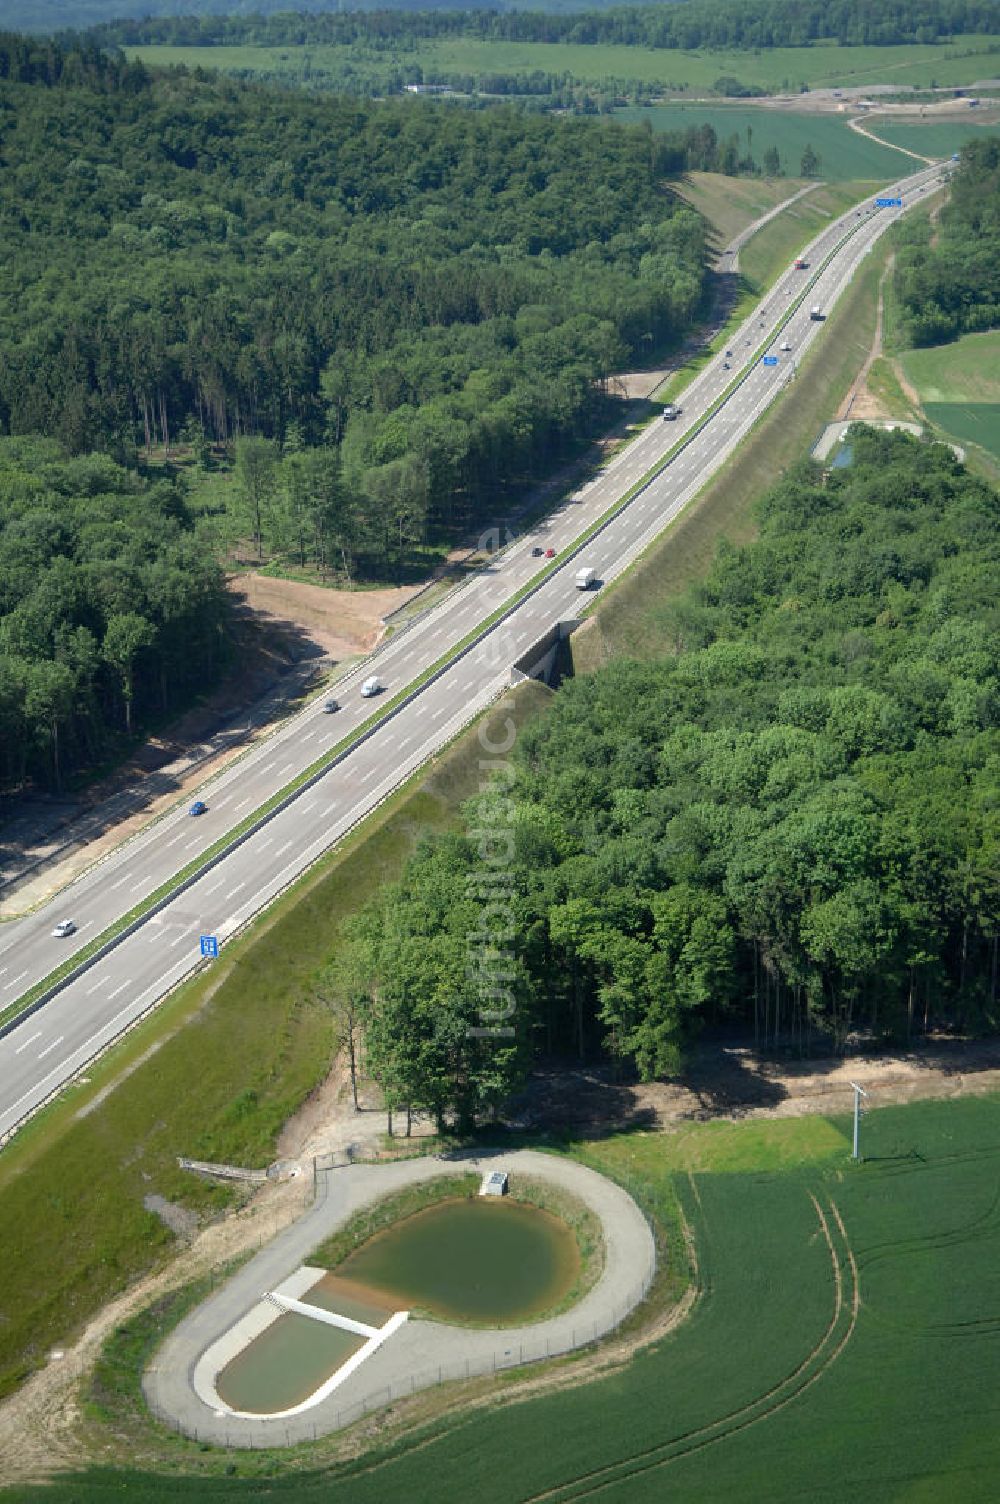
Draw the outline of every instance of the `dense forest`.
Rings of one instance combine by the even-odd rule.
[[[688,330],[704,297],[703,222],[670,193],[664,178],[684,157],[677,144],[610,123],[542,120],[498,109],[481,115],[424,104],[321,101],[206,76],[154,73],[92,47],[0,36],[0,433],[10,436],[0,472],[0,646],[5,655],[0,703],[0,783],[58,785],[68,774],[100,763],[134,724],[178,708],[211,681],[221,662],[222,599],[215,565],[200,567],[206,536],[194,540],[185,479],[233,465],[230,527],[258,560],[277,552],[343,575],[401,576],[407,554],[430,538],[437,546],[496,512],[595,428],[609,372]],[[37,434],[50,441],[42,454],[20,440]],[[169,481],[176,457],[186,459],[186,478]]]
[[[1000,139],[992,137],[967,144],[962,150],[960,167],[954,176],[950,197],[934,226],[924,218],[907,225],[897,263],[895,290],[902,311],[901,336],[908,344],[920,346],[939,343],[965,333],[1000,327]]]
[[[596,121],[547,121],[499,110],[476,114],[417,102],[368,104],[247,87],[216,76],[158,75],[88,56],[64,58],[45,80],[44,43],[3,46],[9,76],[29,72],[33,82],[0,82],[0,430],[56,436],[72,453],[103,447],[125,461],[139,447],[229,443],[245,435],[336,448],[349,492],[377,510],[390,495],[411,520],[450,532],[493,511],[504,490],[551,463],[592,424],[602,380],[622,363],[688,329],[703,297],[704,253],[702,222],[664,187],[677,149],[644,131]]]
[[[169,481],[146,482],[100,454],[68,459],[54,440],[0,438],[0,793],[20,787],[27,779],[57,790],[66,775],[117,754],[137,721],[147,714],[166,715],[212,684],[227,665],[231,649],[227,626],[231,605],[220,569],[196,542],[181,493]]]
[[[932,1027],[997,1028],[1000,900],[1000,612],[1000,496],[964,470],[946,447],[855,429],[852,467],[827,473],[805,461],[761,501],[759,540],[744,548],[723,548],[708,576],[673,607],[664,626],[675,652],[656,664],[621,663],[562,686],[551,709],[511,743],[496,723],[489,736],[504,751],[495,783],[468,811],[468,834],[431,841],[362,920],[335,967],[340,995],[365,1026],[368,1063],[392,1106],[417,1105],[465,1120],[496,1105],[538,1051],[611,1052],[648,1078],[675,1072],[701,1026],[728,1022],[760,1042],[800,1050],[860,1033],[903,1041]],[[501,1019],[512,1034],[469,1033]]]
[[[959,35],[1000,32],[999,0],[883,0],[686,0],[647,6],[555,8],[541,4],[514,9],[503,6],[362,5],[331,11],[320,5],[258,3],[252,7],[192,0],[179,7],[142,0],[141,10],[118,1],[105,9],[115,17],[97,34],[106,42],[130,45],[156,43],[178,45],[281,45],[370,43],[396,46],[407,39],[462,35],[490,40],[571,43],[579,45],[627,45],[684,50],[800,47],[831,40],[843,45],[930,44]],[[64,24],[86,24],[67,17]]]

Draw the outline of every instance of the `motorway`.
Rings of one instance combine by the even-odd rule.
[[[589,599],[574,587],[575,570],[586,563],[605,584],[626,570],[731,454],[794,373],[798,358],[824,328],[809,318],[810,305],[830,309],[879,235],[904,211],[938,186],[943,169],[934,165],[882,191],[903,198],[904,208],[852,210],[830,224],[804,252],[810,269],[786,271],[730,340],[730,371],[719,353],[683,393],[680,419],[651,424],[548,517],[496,554],[483,569],[386,642],[376,655],[333,688],[343,708],[331,716],[315,701],[199,791],[209,812],[194,820],[183,805],[117,849],[39,910],[0,929],[0,1011],[188,865],[370,718],[380,702],[361,698],[361,681],[375,671],[385,687],[382,701],[396,696],[534,581],[536,586],[457,659],[450,662],[284,807],[0,1039],[0,1142],[200,963],[199,934],[212,934],[225,942],[501,693],[510,680],[511,666],[556,623],[577,619]],[[638,494],[581,547],[576,541],[687,435],[690,439]],[[79,926],[72,941],[56,941],[50,931],[65,916]],[[556,549],[559,567],[531,555],[537,546]],[[783,328],[782,321],[804,289],[804,298]]]

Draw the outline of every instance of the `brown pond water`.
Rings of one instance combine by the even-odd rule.
[[[365,1338],[294,1312],[288,1312],[280,1316],[240,1352],[218,1375],[215,1386],[220,1398],[233,1409],[260,1414],[268,1414],[291,1408],[308,1398],[343,1362],[363,1345]]]
[[[365,1288],[373,1299],[385,1299],[393,1309],[421,1308],[451,1320],[502,1325],[532,1319],[557,1304],[580,1275],[580,1256],[575,1234],[562,1220],[535,1207],[503,1198],[473,1198],[449,1200],[411,1215],[374,1236],[337,1267],[337,1276]]]

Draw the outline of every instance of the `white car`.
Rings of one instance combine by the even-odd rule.
[[[779,347],[782,352],[787,352],[791,351],[792,347],[789,341],[785,340],[781,342]]]
[[[74,921],[68,919],[58,922],[52,932],[53,937],[58,938],[64,938],[70,936],[76,932],[77,927]]]

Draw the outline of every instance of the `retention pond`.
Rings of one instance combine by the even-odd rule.
[[[374,1236],[339,1265],[335,1274],[394,1306],[420,1310],[451,1321],[496,1325],[519,1323],[551,1310],[570,1292],[579,1275],[581,1261],[575,1233],[561,1219],[541,1209],[505,1198],[466,1198],[446,1201],[407,1217]]]

